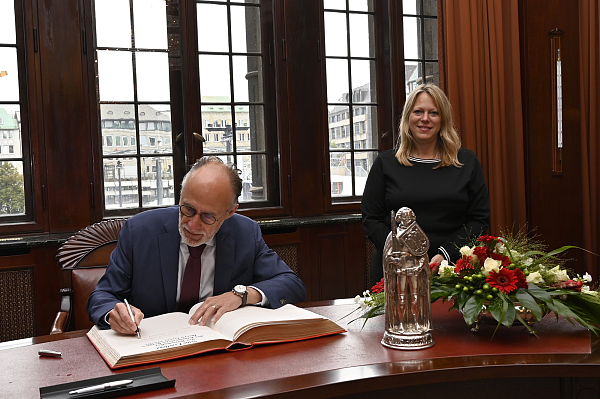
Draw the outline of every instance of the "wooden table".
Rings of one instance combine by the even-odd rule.
[[[372,318],[362,330],[362,320],[347,324],[353,317],[341,318],[357,307],[348,300],[306,304],[308,309],[326,316],[347,328],[347,333],[298,342],[260,346],[236,352],[217,352],[171,361],[111,371],[87,339],[84,331],[35,338],[15,343],[24,345],[0,350],[0,397],[37,398],[41,387],[159,366],[167,379],[176,379],[176,387],[127,397],[132,398],[162,397],[215,398],[280,397],[310,399],[336,397],[360,398],[373,397],[382,398],[402,393],[401,397],[419,397],[437,395],[444,398],[549,398],[600,397],[600,357],[599,340],[582,327],[549,316],[536,326],[539,338],[529,335],[522,325],[499,329],[492,338],[496,326],[483,325],[479,334],[472,334],[456,310],[448,311],[448,305],[437,301],[433,306],[433,348],[414,351],[402,351],[385,348],[380,343],[383,333],[383,317]],[[43,358],[36,355],[39,349],[61,350],[63,358]],[[12,343],[3,343],[0,348],[7,348]]]

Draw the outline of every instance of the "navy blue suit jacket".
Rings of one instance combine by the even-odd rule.
[[[87,308],[91,321],[102,327],[107,327],[103,316],[126,298],[148,317],[175,311],[176,303],[179,250],[181,237],[178,230],[178,214],[180,208],[176,206],[143,212],[129,219],[122,227],[117,246],[111,255],[107,270],[88,299]],[[286,303],[296,303],[304,300],[306,289],[300,278],[264,242],[259,226],[253,220],[238,214],[225,220],[215,237],[216,242],[214,288],[213,296],[231,291],[236,284],[254,285],[266,295],[271,307],[276,308]]]

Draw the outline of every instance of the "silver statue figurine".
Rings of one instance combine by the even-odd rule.
[[[427,348],[434,345],[431,333],[430,270],[427,252],[429,248],[429,241],[423,230],[418,226],[414,212],[410,208],[404,207],[395,212],[391,212],[391,230],[385,242],[383,254],[383,261],[385,292],[385,329],[382,345],[390,348],[411,350]]]

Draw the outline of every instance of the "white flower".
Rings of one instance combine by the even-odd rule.
[[[531,258],[527,258],[527,259],[523,261],[523,263],[525,266],[529,266],[533,263],[533,259]]]
[[[513,261],[517,261],[521,259],[522,258],[522,254],[521,254],[517,251],[513,250],[510,252],[510,256]]]
[[[526,277],[526,281],[529,283],[533,283],[533,284],[545,282],[544,281],[542,276],[538,271],[531,273]]]
[[[584,282],[588,283],[592,281],[592,276],[590,275],[586,272],[584,276],[582,278]]]
[[[588,293],[588,294],[592,292],[593,291],[591,291],[589,286],[582,286],[581,291],[583,293]]]
[[[450,265],[449,265],[447,260],[443,260],[440,265],[438,270],[438,274],[442,277],[451,277],[454,273],[454,267]]]
[[[358,295],[354,298],[354,302],[360,305],[360,308],[363,310],[367,308],[367,304],[365,303],[365,299]]]
[[[464,256],[472,256],[473,254],[473,250],[471,247],[467,246],[463,246],[459,251]]]
[[[506,250],[506,248],[503,242],[502,241],[498,241],[496,244],[496,252],[499,254],[503,254]]]
[[[501,261],[495,260],[491,258],[487,258],[484,263],[483,267],[482,272],[485,276],[489,276],[490,272],[493,271],[498,272],[502,263]]]
[[[549,273],[553,275],[553,281],[560,282],[569,280],[569,277],[567,271],[565,270],[560,269],[560,266],[557,266],[548,271],[550,272]]]

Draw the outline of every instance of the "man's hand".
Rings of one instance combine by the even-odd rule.
[[[130,306],[135,320],[135,323],[130,316],[126,306],[124,303],[117,303],[114,308],[109,314],[109,322],[112,330],[120,333],[132,335],[136,334],[136,331],[141,321],[144,317],[144,314],[139,309],[134,306]]]
[[[234,310],[240,307],[242,303],[242,298],[232,292],[227,292],[217,296],[207,298],[204,302],[195,312],[189,320],[189,324],[193,325],[197,324],[202,326],[206,324],[209,319],[213,323],[217,322],[224,313]],[[258,303],[262,300],[262,296],[258,291],[251,287],[247,287],[248,292],[247,303],[250,304],[254,304]]]

